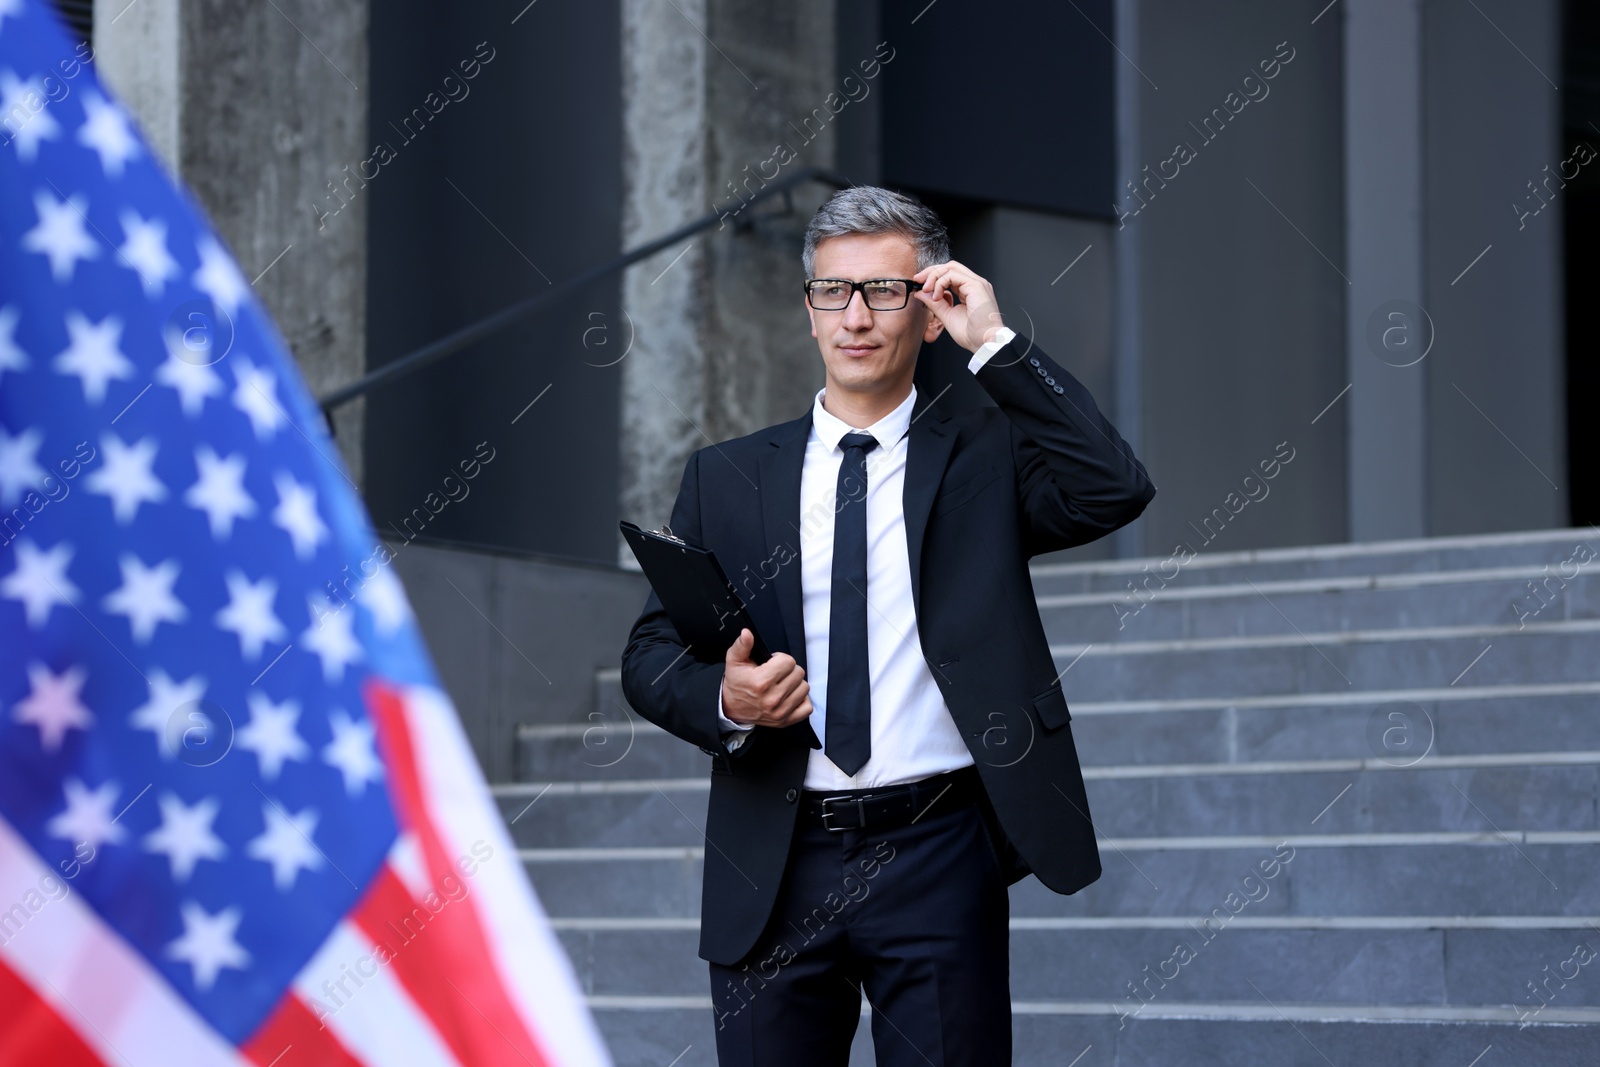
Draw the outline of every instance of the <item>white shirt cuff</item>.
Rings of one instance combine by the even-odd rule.
[[[1015,333],[1010,328],[1002,326],[993,339],[980,347],[971,358],[968,365],[971,373],[976,374],[999,349],[1014,339]]]
[[[744,743],[750,730],[754,730],[754,724],[742,724],[727,718],[722,712],[722,687],[719,683],[718,706],[718,716],[719,724],[723,732],[723,741],[730,751],[737,748]]]

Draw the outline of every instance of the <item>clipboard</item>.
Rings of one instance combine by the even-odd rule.
[[[625,520],[618,525],[682,641],[696,657],[703,660],[723,657],[743,627],[751,630],[754,639],[750,657],[754,663],[764,663],[772,656],[748,611],[711,550],[690,543],[673,533],[666,524],[659,530],[645,530]],[[808,719],[802,721],[811,747],[822,748]]]
[[[683,642],[698,659],[722,658],[743,627],[751,629],[754,639],[750,657],[753,662],[765,663],[771,654],[743,603],[711,551],[688,543],[665,526],[660,530],[644,530],[631,522],[621,521],[619,526]]]

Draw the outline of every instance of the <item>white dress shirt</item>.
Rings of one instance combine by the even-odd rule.
[[[871,757],[854,776],[845,775],[821,749],[811,749],[803,788],[843,792],[904,783],[974,763],[924,658],[914,608],[903,505],[909,427],[917,393],[914,386],[898,407],[868,428],[852,428],[824,408],[825,389],[816,393],[802,470],[800,564],[811,722],[819,740],[826,742],[827,689],[835,502],[843,452],[839,442],[847,432],[869,432],[879,444],[867,454],[867,625],[871,710]],[[976,351],[967,366],[974,375],[1015,333],[1003,327],[996,337]],[[720,688],[718,714],[725,744],[732,750],[742,744],[753,725],[735,723],[722,713]]]

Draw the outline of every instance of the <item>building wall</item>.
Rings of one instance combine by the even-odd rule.
[[[1436,535],[1554,527],[1568,522],[1565,413],[1564,308],[1561,258],[1564,199],[1557,170],[1573,146],[1561,142],[1560,53],[1560,4],[1553,0],[1478,0],[1478,8],[1430,0],[1424,5],[1426,140],[1426,305],[1436,327],[1435,349],[1428,358],[1429,532]]]
[[[370,217],[369,365],[375,368],[541,293],[620,254],[621,102],[618,10],[611,4],[536,4],[521,11],[468,5],[448,10],[417,0],[392,0],[374,11],[371,118],[361,158],[377,160],[345,209],[331,196],[324,201],[331,232],[357,204],[365,203]],[[593,562],[614,561],[621,368],[611,354],[626,347],[618,300],[619,279],[613,273],[562,295],[548,307],[369,397],[367,505],[387,536],[414,537]],[[462,496],[458,468],[475,456],[494,457]]]
[[[1314,418],[1344,388],[1342,238],[1341,42],[1338,22],[1327,18],[1313,26],[1303,7],[1260,0],[1226,6],[1147,0],[1138,6],[1138,125],[1139,175],[1157,175],[1137,193],[1123,185],[1117,225],[1136,230],[1141,440],[1136,445],[1159,491],[1143,518],[1142,552],[1166,556],[1180,541],[1201,552],[1344,540],[1346,441],[1341,417]],[[1266,482],[1259,464],[1293,456]],[[1261,78],[1264,60],[1277,76]],[[1179,145],[1189,151],[1168,165]]]
[[[478,760],[491,782],[514,779],[517,725],[607,722],[589,717],[596,709],[596,671],[616,669],[629,630],[648,594],[642,575],[625,573],[609,566],[584,566],[529,557],[391,540],[387,542],[441,680],[453,701]]]

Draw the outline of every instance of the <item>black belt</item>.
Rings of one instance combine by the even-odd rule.
[[[975,766],[967,766],[908,783],[875,789],[836,793],[806,791],[803,795],[802,811],[809,820],[833,832],[853,829],[883,829],[908,824],[921,818],[937,804],[941,812],[976,801],[982,784]]]

